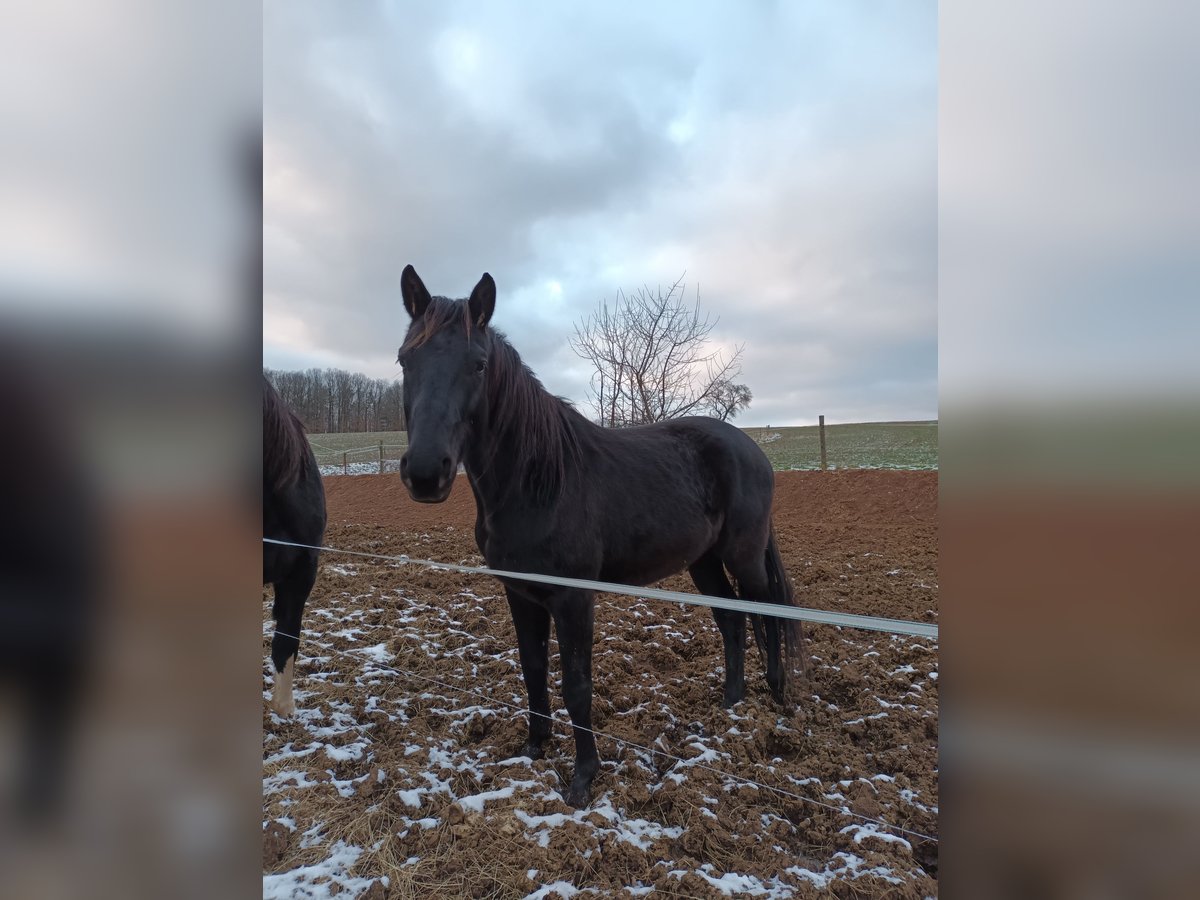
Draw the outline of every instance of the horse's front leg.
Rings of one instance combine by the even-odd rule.
[[[592,727],[591,709],[592,701],[592,651],[594,624],[594,594],[588,591],[565,591],[555,597],[552,606],[563,669],[563,689],[565,704],[571,717],[576,748],[575,770],[570,787],[565,797],[567,804],[577,808],[586,806],[590,797],[591,785],[600,765]]]
[[[520,753],[533,759],[542,758],[544,744],[551,734],[550,709],[547,690],[548,646],[550,627],[550,614],[546,608],[517,594],[510,588],[505,588],[518,639],[519,656],[530,705],[528,738]]]
[[[293,678],[305,603],[315,583],[317,571],[316,553],[295,565],[287,577],[275,583],[274,617],[276,621],[276,631],[272,640],[272,659],[275,670],[275,681],[272,694],[271,704],[279,716],[286,718],[294,714]]]

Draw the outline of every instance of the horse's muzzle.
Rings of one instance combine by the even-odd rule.
[[[402,456],[400,470],[402,480],[414,501],[425,503],[440,503],[447,499],[453,487],[456,467],[453,461],[447,456],[430,458],[424,455],[414,457],[411,452]]]

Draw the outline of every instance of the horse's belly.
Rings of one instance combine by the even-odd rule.
[[[487,528],[480,532],[483,554],[490,568],[595,579],[621,584],[645,586],[685,570],[714,545],[720,532],[721,522],[701,513],[679,517],[668,524],[631,521],[623,522],[622,527],[597,528],[595,522],[571,525],[560,522],[554,530],[541,534],[530,534],[528,530]]]
[[[611,548],[602,562],[601,580],[633,585],[648,585],[685,570],[709,549],[717,538],[716,528],[704,528],[687,535],[671,536],[647,536],[640,540],[633,540]]]
[[[655,565],[644,561],[629,562],[621,561],[614,565],[608,565],[602,570],[599,580],[619,584],[635,586],[647,586],[685,570],[694,560],[680,559],[668,565],[662,561]]]

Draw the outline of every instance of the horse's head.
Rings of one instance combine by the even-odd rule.
[[[403,401],[408,433],[408,449],[401,461],[401,477],[412,498],[420,502],[442,502],[448,497],[469,436],[486,424],[487,408],[486,382],[490,337],[486,329],[494,308],[496,289],[490,274],[484,274],[466,302],[431,296],[412,266],[407,265],[400,280],[404,305],[412,320],[397,358],[403,369]]]

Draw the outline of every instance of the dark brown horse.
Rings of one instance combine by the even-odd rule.
[[[300,422],[286,406],[264,375],[263,382],[263,481],[263,537],[316,546],[322,542],[326,523],[325,495],[319,469]],[[263,584],[273,583],[275,595],[273,613],[277,629],[272,642],[272,660],[277,673],[271,704],[280,715],[287,716],[294,712],[292,681],[304,606],[315,582],[318,566],[318,551],[263,543]]]
[[[775,542],[771,521],[774,472],[758,445],[736,427],[713,419],[692,417],[624,429],[602,429],[544,389],[503,336],[490,327],[497,289],[486,273],[466,301],[432,297],[410,265],[401,280],[403,302],[412,321],[400,352],[410,446],[401,463],[402,480],[415,501],[440,503],[449,496],[460,460],[464,465],[477,502],[476,540],[489,567],[645,586],[687,568],[702,593],[792,605],[792,590]],[[531,708],[525,754],[537,759],[550,733],[547,681],[549,625],[554,622],[561,652],[565,702],[575,728],[576,768],[566,801],[575,806],[586,805],[599,762],[591,724],[594,593],[502,579],[518,637],[519,653]],[[766,679],[776,699],[783,701],[790,658],[802,638],[795,622],[754,614],[755,633],[766,656]],[[730,707],[744,697],[745,613],[713,610],[725,644],[724,704]]]

